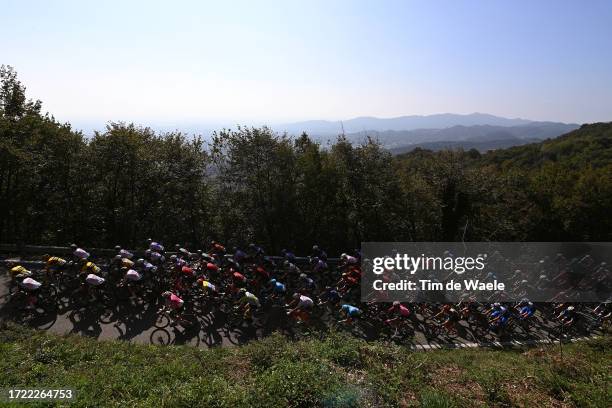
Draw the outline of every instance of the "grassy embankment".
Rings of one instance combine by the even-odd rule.
[[[529,349],[501,350],[478,349],[413,352],[397,346],[380,343],[369,343],[339,334],[320,340],[292,342],[278,335],[240,347],[206,350],[183,346],[158,347],[132,344],[125,342],[101,342],[76,336],[63,337],[13,326],[0,330],[0,387],[71,387],[77,390],[76,406],[226,406],[230,407],[279,406],[423,406],[436,407],[459,406],[586,406],[611,407],[612,338],[606,338],[573,344],[539,347]]]

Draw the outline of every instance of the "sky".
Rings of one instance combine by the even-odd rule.
[[[315,119],[341,120],[361,116],[389,117],[418,114],[483,112],[508,117],[581,123],[612,120],[612,1],[450,1],[342,1],[338,0],[230,1],[52,1],[0,0],[0,63],[15,67],[30,96],[43,101],[43,107],[59,120],[84,127],[100,126],[109,121],[127,121],[145,125],[218,124],[270,124]]]

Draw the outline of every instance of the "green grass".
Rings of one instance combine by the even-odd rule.
[[[521,406],[568,406],[611,407],[612,340],[608,337],[564,346],[561,354],[559,345],[524,349],[502,350],[477,349],[413,352],[398,346],[375,342],[369,343],[340,334],[333,334],[323,340],[293,342],[277,335],[240,347],[205,350],[184,346],[157,347],[117,341],[98,341],[77,336],[64,337],[14,326],[0,328],[0,387],[33,387],[46,388],[69,387],[77,389],[77,400],[70,406],[239,407],[304,407],[417,406],[430,407]]]

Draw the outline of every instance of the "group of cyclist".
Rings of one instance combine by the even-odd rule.
[[[79,295],[95,297],[107,286],[112,291],[119,287],[126,288],[132,297],[137,297],[146,282],[158,282],[154,289],[163,301],[162,310],[170,311],[175,320],[174,324],[181,322],[183,311],[196,301],[214,304],[229,303],[248,325],[253,322],[255,314],[272,306],[284,307],[287,316],[294,322],[308,324],[314,309],[323,309],[338,316],[337,322],[350,325],[359,319],[380,317],[383,325],[396,331],[428,312],[432,321],[449,333],[456,333],[460,321],[481,320],[493,330],[503,331],[512,319],[525,323],[534,318],[536,306],[526,298],[520,302],[484,305],[468,300],[455,304],[444,304],[434,307],[423,304],[394,302],[386,306],[377,303],[360,301],[361,255],[358,250],[340,255],[338,266],[330,267],[326,252],[315,244],[307,262],[298,266],[296,254],[289,250],[281,251],[282,257],[268,257],[260,246],[251,244],[244,248],[236,247],[229,250],[219,242],[212,241],[206,250],[191,251],[177,244],[169,254],[161,243],[149,239],[141,259],[119,245],[115,247],[116,253],[105,266],[97,265],[88,251],[73,244],[69,253],[64,257],[44,255],[42,272],[37,276],[21,265],[9,265],[14,285],[26,294],[26,308],[34,308],[42,288],[68,276],[78,280]],[[575,305],[561,302],[554,309],[555,318],[564,326],[571,326],[576,320]],[[610,303],[601,303],[594,310],[602,320],[610,320]]]

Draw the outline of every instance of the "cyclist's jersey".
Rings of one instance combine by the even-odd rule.
[[[142,279],[142,275],[137,272],[136,270],[130,269],[126,272],[125,279],[131,281],[138,281]]]
[[[360,315],[362,313],[360,309],[351,305],[345,304],[343,306],[342,304],[342,309],[346,314],[347,316],[352,317],[356,317]]]
[[[13,278],[17,276],[18,275],[23,275],[28,276],[32,274],[31,272],[24,267],[20,265],[19,265],[10,269],[11,274]]]
[[[88,284],[94,286],[98,286],[104,283],[105,281],[105,279],[92,273],[87,275],[86,279],[85,279]]]
[[[253,306],[255,306],[259,307],[260,305],[259,299],[253,294],[250,292],[245,292],[244,296],[240,299],[240,304],[244,304],[247,303]]]
[[[233,281],[239,283],[243,283],[247,280],[245,276],[238,272],[233,272],[232,277]]]
[[[219,271],[219,267],[213,263],[209,262],[206,264],[206,268],[208,271],[217,272]]]
[[[174,294],[171,294],[170,298],[167,300],[167,304],[172,308],[176,310],[177,309],[181,308],[183,306],[184,302],[183,300]]]
[[[66,265],[67,261],[62,258],[58,257],[49,257],[46,262],[46,266],[49,267],[61,267]]]
[[[286,288],[285,285],[279,282],[275,282],[273,286],[273,291],[276,293],[284,293],[286,292]]]
[[[99,274],[101,271],[101,269],[91,261],[89,261],[85,263],[81,269],[81,272],[89,272],[93,274]]]
[[[129,269],[133,268],[134,264],[134,262],[129,259],[130,258],[123,258],[121,259],[120,263],[121,267],[127,268]]]
[[[134,254],[126,250],[122,249],[119,251],[119,255],[123,258],[132,259]]]
[[[28,290],[36,290],[40,288],[42,284],[39,282],[29,277],[26,277],[23,281],[19,283],[20,286]]]
[[[347,256],[345,259],[346,264],[350,265],[354,265],[358,263],[358,262],[357,258],[351,256]]]
[[[524,306],[520,309],[520,313],[522,314],[526,314],[529,317],[533,315],[534,314],[534,310],[533,307],[528,306]]]
[[[143,270],[149,272],[154,272],[157,268],[152,264],[148,262],[144,262],[143,265]]]
[[[152,261],[162,261],[163,263],[163,255],[160,253],[156,251],[150,253],[150,257]]]
[[[303,309],[307,309],[312,308],[314,304],[311,298],[303,295],[301,295],[298,302],[297,307]]]
[[[225,248],[224,246],[217,243],[215,243],[212,248],[213,252],[220,253],[225,253]]]
[[[153,251],[158,252],[162,252],[164,251],[164,247],[160,244],[156,242],[151,242],[149,246],[150,250]]]
[[[209,292],[214,292],[214,293],[218,292],[217,287],[213,284],[208,281],[205,281],[205,280],[201,282],[202,288],[204,291]]]
[[[183,266],[181,269],[182,274],[188,276],[194,276],[195,274],[194,270],[190,267],[186,266]]]
[[[410,310],[406,307],[405,306],[401,304],[397,307],[392,306],[392,307],[388,309],[388,313],[391,314],[396,314],[399,316],[404,317],[408,317],[410,314]]]
[[[90,254],[81,248],[77,248],[73,253],[74,256],[80,259],[84,259],[82,260],[89,258]]]

